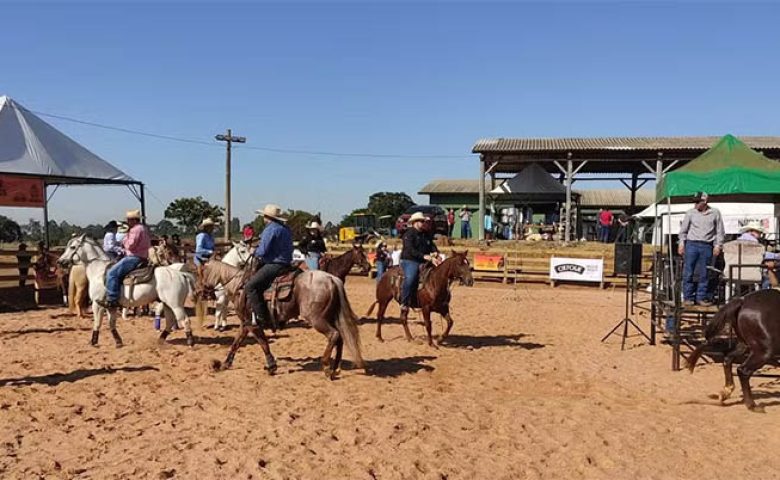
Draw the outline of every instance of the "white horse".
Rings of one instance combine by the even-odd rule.
[[[229,300],[222,285],[218,285],[214,292],[216,297],[215,306],[215,320],[213,328],[217,330],[222,331],[227,327],[227,317]],[[243,268],[251,257],[251,252],[249,246],[243,242],[237,242],[233,241],[233,246],[225,255],[221,260],[224,263],[239,268]]]
[[[122,307],[134,307],[146,305],[158,300],[162,303],[166,321],[164,330],[160,335],[160,341],[164,342],[169,335],[175,321],[184,326],[188,345],[195,345],[190,321],[185,312],[184,305],[187,298],[194,290],[196,279],[193,274],[181,270],[181,264],[171,266],[157,267],[151,280],[147,283],[132,285],[122,285],[119,302]],[[97,345],[104,309],[96,302],[106,296],[105,275],[111,261],[98,243],[84,234],[70,240],[57,262],[64,265],[71,264],[85,264],[89,286],[89,291],[94,313],[92,337],[92,346]],[[116,310],[107,311],[109,319],[109,327],[118,348],[124,344],[116,328]]]

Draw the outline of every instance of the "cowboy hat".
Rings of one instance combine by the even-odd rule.
[[[107,230],[116,229],[118,226],[118,222],[115,220],[110,220],[106,225],[104,229]]]
[[[203,228],[216,225],[216,223],[212,219],[207,217],[200,223],[198,227],[199,229],[203,229]]]
[[[426,218],[424,214],[420,212],[414,212],[416,213],[412,214],[408,221],[409,224],[413,224],[417,221],[421,221],[425,222]]]
[[[305,228],[310,229],[320,230],[323,228],[322,227],[319,222],[315,221],[312,221],[308,224],[307,224]]]
[[[739,233],[745,233],[751,231],[755,231],[765,235],[766,231],[759,221],[752,221],[740,228]]]
[[[287,222],[287,218],[283,216],[283,213],[281,207],[275,204],[268,204],[261,210],[257,210],[256,213],[261,214],[266,217],[283,222]]]
[[[141,215],[141,211],[138,209],[133,209],[135,210],[130,210],[126,212],[126,219],[132,219],[141,220],[142,216]]]
[[[123,223],[119,225],[118,229],[118,233],[127,233],[129,230],[129,226],[125,223]]]

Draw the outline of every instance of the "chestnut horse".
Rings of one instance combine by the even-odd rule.
[[[295,277],[292,289],[292,296],[289,300],[276,302],[268,307],[272,315],[281,323],[297,318],[308,322],[313,328],[327,337],[328,342],[322,357],[322,369],[328,378],[333,379],[337,376],[345,343],[357,368],[364,369],[364,362],[362,357],[357,319],[346,296],[343,282],[334,276],[322,271],[304,271]],[[253,325],[250,311],[245,292],[242,287],[246,276],[251,273],[252,268],[248,268],[246,273],[241,269],[213,260],[208,262],[200,269],[196,297],[200,303],[205,293],[219,285],[223,285],[228,296],[234,299],[237,313],[241,321],[241,328],[231,347],[224,364],[216,361],[212,365],[215,370],[223,370],[231,367],[235,356],[245,338],[250,334],[256,338],[265,354],[266,370],[271,374],[275,373],[277,366],[276,361],[271,353],[268,341],[261,326]],[[336,350],[335,359],[330,361],[334,346]]]
[[[320,262],[320,269],[337,277],[344,283],[353,266],[357,266],[361,267],[362,272],[367,274],[370,270],[371,266],[362,245],[358,244],[354,244],[352,249],[336,257],[324,256]]]
[[[692,372],[703,351],[710,345],[714,338],[728,323],[737,335],[738,342],[734,349],[727,353],[723,362],[725,378],[725,385],[719,396],[721,403],[729,398],[734,389],[732,364],[738,357],[747,356],[737,370],[743,393],[743,402],[748,409],[754,411],[763,411],[762,407],[755,406],[749,382],[750,377],[759,369],[768,363],[772,363],[780,353],[780,290],[771,289],[754,292],[732,300],[719,311],[705,329],[705,342],[696,348],[688,360],[688,368]]]
[[[451,298],[450,287],[455,280],[459,280],[462,285],[472,286],[474,282],[469,261],[467,257],[468,252],[458,252],[452,251],[452,255],[431,271],[425,282],[417,292],[417,305],[422,311],[429,346],[435,347],[432,339],[431,312],[440,313],[447,323],[446,329],[438,339],[440,345],[449,334],[454,323],[449,310],[449,303]],[[387,307],[393,298],[399,300],[403,281],[403,274],[400,267],[393,267],[386,272],[376,286],[376,300],[365,316],[370,316],[374,308],[378,304],[376,337],[382,342],[381,327]],[[407,312],[402,311],[402,322],[407,341],[411,341],[412,337],[408,325]]]

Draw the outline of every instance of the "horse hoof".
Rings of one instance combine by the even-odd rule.
[[[765,408],[762,406],[754,405],[751,407],[752,406],[748,406],[748,408],[751,412],[756,413],[765,413]]]
[[[275,365],[271,365],[273,366],[266,366],[265,369],[269,376],[274,376],[277,370],[277,366]]]
[[[186,341],[188,346],[190,347],[194,347],[195,343],[195,339],[193,335],[191,333],[187,333],[186,336]]]
[[[98,345],[99,333],[98,331],[93,331],[90,343],[91,346],[95,347]]]
[[[216,359],[213,359],[210,364],[211,370],[214,372],[218,372],[222,370],[222,366],[223,366],[222,362]]]
[[[384,339],[380,336],[376,336],[377,341],[382,342],[384,342]]]

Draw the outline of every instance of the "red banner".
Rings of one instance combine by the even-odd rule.
[[[504,265],[504,257],[498,254],[476,253],[474,256],[474,269],[484,271],[503,271]]]
[[[0,175],[0,206],[13,207],[37,207],[42,208],[44,205],[44,186],[43,179],[5,175]]]

